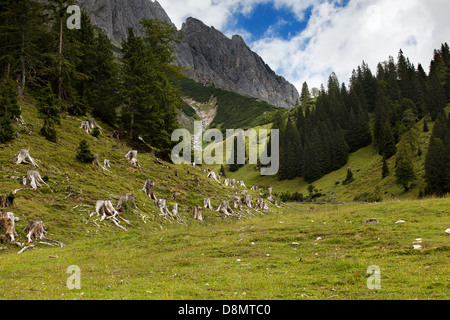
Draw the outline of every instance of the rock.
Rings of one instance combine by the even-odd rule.
[[[372,218],[367,220],[363,223],[370,224],[377,224],[380,222],[376,219]]]
[[[181,28],[183,39],[178,46],[177,64],[189,70],[187,75],[192,79],[206,85],[213,85],[224,90],[233,91],[244,95],[262,100],[276,106],[290,109],[296,105],[299,94],[296,88],[282,77],[277,75],[257,54],[250,49],[239,35],[235,35],[230,39],[213,27],[206,26],[202,21],[192,18],[188,18]]]
[[[404,223],[407,221],[401,220],[400,220],[395,223],[397,224]]]

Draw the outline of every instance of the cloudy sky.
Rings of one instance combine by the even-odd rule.
[[[439,48],[441,43],[446,42],[450,43],[450,0],[261,0],[158,0],[179,29],[187,17],[192,16],[230,36],[237,33],[243,37],[251,49],[258,53],[272,69],[294,84],[300,90],[303,82],[307,81],[310,88],[326,84],[329,75],[333,72],[337,74],[340,81],[347,83],[352,71],[365,60],[375,74],[377,63],[386,60],[391,56],[396,58],[401,47],[406,56],[416,65],[421,62],[427,72],[432,58],[433,50]]]

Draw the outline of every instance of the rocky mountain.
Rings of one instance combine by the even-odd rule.
[[[248,96],[260,99],[278,107],[290,108],[294,106],[299,96],[297,89],[282,77],[277,75],[257,54],[250,49],[239,35],[235,35],[230,39],[213,27],[208,27],[198,19],[188,18],[182,27],[183,39],[178,48],[177,60],[179,65],[188,69],[189,77],[204,84],[213,85],[222,89],[233,91]]]
[[[78,5],[88,13],[91,19],[92,23],[102,29],[114,43],[119,44],[127,37],[127,30],[129,26],[133,27],[138,35],[140,34],[139,30],[141,27],[139,23],[142,18],[157,19],[171,23],[169,16],[157,1],[143,0],[79,0]]]
[[[188,18],[182,27],[183,41],[178,45],[177,64],[187,70],[188,77],[205,85],[212,85],[221,89],[232,91],[267,102],[278,107],[289,108],[294,107],[299,97],[297,89],[283,77],[279,76],[254,52],[247,46],[242,37],[235,35],[230,39],[221,32],[212,27],[207,26],[198,19]],[[149,0],[79,0],[79,6],[89,14],[94,25],[99,26],[110,38],[114,42],[119,45],[126,36],[128,27],[132,26],[139,35],[139,21],[143,18],[154,18],[171,23],[170,18],[158,2]]]

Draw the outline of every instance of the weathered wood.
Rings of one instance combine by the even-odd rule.
[[[28,185],[29,184],[33,190],[37,190],[38,187],[42,187],[42,184],[46,185],[49,189],[50,188],[48,184],[43,180],[38,171],[28,171],[26,177],[23,178],[23,183],[24,185]]]
[[[234,215],[234,211],[233,210],[230,206],[228,201],[222,201],[220,205],[216,211],[218,212],[222,212],[224,217],[228,217]]]
[[[104,170],[106,170],[105,167],[103,167],[100,163],[99,159],[99,155],[98,154],[94,154],[94,158],[93,163],[94,165],[99,167],[103,169]]]
[[[89,122],[90,121],[82,121],[81,124],[80,128],[84,130],[87,134],[91,134],[92,132]]]
[[[233,199],[234,208],[240,210],[242,210],[242,205],[241,198],[237,196],[236,195]]]
[[[14,216],[14,213],[10,212],[0,212],[0,223],[2,226],[2,232],[1,237],[5,242],[9,239],[11,243],[15,243],[15,236],[17,236],[17,234],[15,228],[15,222],[19,221],[19,218]]]
[[[29,151],[30,150],[21,149],[17,157],[16,164],[16,165],[23,164],[30,164],[37,168],[39,168],[39,166],[34,159],[30,156]]]
[[[154,194],[154,189],[155,183],[153,179],[148,179],[150,180],[146,180],[144,184],[143,190],[146,194],[149,197],[153,200],[157,200],[156,196]]]
[[[135,166],[140,166],[138,161],[137,158],[138,151],[134,150],[130,150],[125,156],[129,161],[130,159],[131,164]]]
[[[107,169],[111,169],[110,160],[108,159],[104,159],[104,167]]]
[[[44,239],[47,232],[44,225],[43,221],[30,221],[26,227],[25,226],[24,232],[27,233],[26,238],[28,239],[28,243],[32,243],[32,237],[34,237],[35,241],[36,241]]]
[[[201,207],[194,207],[192,212],[195,220],[202,222],[204,221],[203,215],[203,211]]]
[[[218,183],[220,183],[220,181],[217,177],[216,173],[214,172],[209,172],[207,176],[207,177],[212,179]]]
[[[126,196],[120,197],[118,201],[117,207],[119,212],[123,212],[124,208],[125,205],[131,207],[135,209],[139,209],[138,208],[135,202],[135,198],[134,194],[130,193],[127,193]]]
[[[205,198],[204,201],[204,208],[207,209],[214,210],[211,204],[211,200],[209,198]]]
[[[247,188],[244,182],[245,181],[238,181],[237,184],[238,188],[239,187]]]

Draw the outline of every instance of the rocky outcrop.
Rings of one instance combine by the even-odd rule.
[[[243,95],[259,99],[279,107],[288,108],[294,107],[299,97],[297,89],[282,77],[277,75],[259,56],[248,47],[240,36],[236,35],[230,39],[213,27],[207,26],[199,20],[189,17],[182,27],[183,41],[178,45],[177,64],[185,68],[189,77],[196,81],[230,91],[234,91]],[[133,27],[139,36],[140,22],[141,18],[156,19],[171,23],[170,18],[158,2],[149,0],[79,0],[78,3],[89,15],[93,24],[101,28],[114,43],[119,44],[127,37],[127,30],[129,26]]]
[[[167,22],[172,23],[169,17],[158,1],[142,0],[79,0],[78,5],[88,13],[93,24],[97,26],[105,32],[114,43],[119,44],[126,38],[128,31],[128,27],[133,27],[138,35],[140,35],[139,29],[141,28],[140,21],[142,18],[157,19]]]
[[[178,48],[177,60],[179,65],[188,69],[188,74],[190,78],[207,85],[213,85],[219,88],[237,92],[244,95],[260,99],[278,107],[291,108],[295,105],[299,96],[297,89],[282,77],[277,75],[261,58],[246,45],[242,37],[235,35],[230,39],[213,27],[209,27],[199,20],[189,17],[182,27],[183,39]]]

